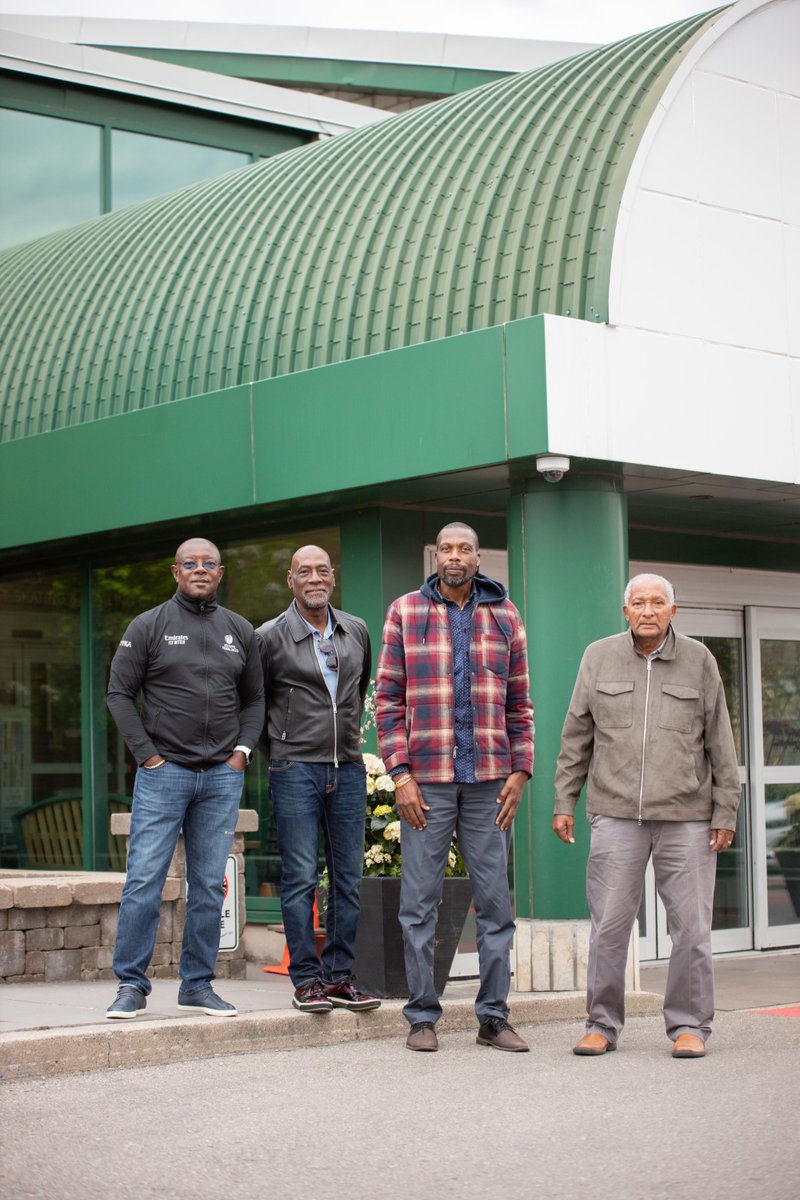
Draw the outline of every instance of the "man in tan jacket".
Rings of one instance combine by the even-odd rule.
[[[585,782],[587,815],[591,825],[591,848],[587,868],[587,894],[592,920],[589,954],[586,1034],[573,1049],[575,1054],[596,1056],[615,1049],[624,1023],[624,978],[630,932],[640,905],[646,865],[652,855],[657,888],[667,910],[672,946],[664,1006],[666,1029],[675,1058],[702,1058],[712,1026],[714,1003],[711,928],[717,854],[732,844],[740,792],[736,752],[719,671],[711,653],[698,641],[675,633],[670,623],[676,611],[672,584],[658,575],[640,575],[628,582],[623,610],[630,631],[590,644],[583,657],[563,730],[557,767],[553,830],[564,843],[574,843],[574,811]]]

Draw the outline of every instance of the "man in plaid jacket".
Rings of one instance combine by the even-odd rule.
[[[507,1051],[528,1051],[528,1046],[509,1024],[510,948],[514,927],[507,877],[512,822],[533,767],[533,708],[530,697],[525,631],[519,614],[502,585],[478,573],[480,558],[477,534],[468,526],[456,522],[441,529],[436,542],[436,570],[417,591],[401,597],[390,606],[385,622],[376,683],[377,724],[382,756],[396,787],[396,806],[402,821],[402,871],[400,917],[404,938],[406,975],[411,996],[403,1011],[411,1027],[406,1044],[411,1050],[434,1051],[439,1048],[434,1026],[443,1011],[434,987],[433,954],[436,920],[453,831],[471,876],[476,916],[481,981],[477,999],[478,1043]]]

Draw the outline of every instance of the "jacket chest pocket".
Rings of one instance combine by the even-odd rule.
[[[697,711],[700,694],[698,690],[690,687],[674,684],[662,684],[660,709],[658,717],[658,725],[663,728],[685,733],[690,732]]]
[[[632,681],[611,682],[601,681],[596,684],[596,696],[594,717],[596,725],[601,728],[621,728],[630,727],[633,723],[633,701],[634,685]]]

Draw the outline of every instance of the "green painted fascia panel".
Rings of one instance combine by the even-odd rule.
[[[507,404],[507,435],[509,460],[544,452],[549,448],[547,414],[545,318],[539,316],[511,322],[505,326]]]
[[[275,84],[358,91],[400,93],[412,95],[435,96],[453,95],[512,74],[508,71],[324,58],[140,47],[103,45],[98,48],[228,76]]]
[[[256,502],[269,503],[302,494],[310,495],[494,463],[505,460],[503,329],[494,328],[260,382],[253,384],[253,402]]]
[[[0,445],[0,547],[4,548],[242,506],[253,501],[249,387],[238,387],[225,392],[143,410]]]

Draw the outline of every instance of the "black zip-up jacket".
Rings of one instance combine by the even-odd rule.
[[[218,605],[215,598],[197,601],[178,591],[167,602],[136,617],[128,627],[112,659],[107,704],[134,759],[140,765],[155,754],[184,767],[199,768],[225,763],[238,743],[255,748],[264,724],[264,696],[263,675],[255,635],[251,624],[241,616]],[[141,714],[137,710],[134,699],[141,692]]]
[[[338,660],[337,702],[332,700],[323,676],[312,633],[293,603],[285,612],[256,629],[264,671],[267,708],[266,734],[268,746],[262,741],[260,748],[271,758],[298,761],[335,763],[361,761],[360,722],[371,669],[371,645],[366,623],[359,618],[330,607],[334,643]]]

